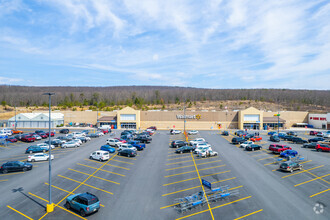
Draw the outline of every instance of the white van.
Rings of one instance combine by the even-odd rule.
[[[5,129],[0,130],[0,136],[11,136],[12,134],[12,130],[4,128]]]
[[[99,150],[97,151],[96,151],[92,153],[91,153],[89,158],[92,159],[96,160],[103,161],[109,160],[109,152],[107,151]]]

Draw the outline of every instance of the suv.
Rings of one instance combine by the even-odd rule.
[[[316,148],[316,150],[320,152],[325,151],[330,152],[330,146],[325,144],[319,144]]]
[[[205,143],[205,139],[203,138],[197,138],[195,139],[190,141],[189,144],[190,145],[192,146],[197,144],[198,143]]]
[[[276,144],[272,144],[269,146],[269,150],[273,152],[274,153],[280,153],[286,150],[292,150],[292,148],[285,145]]]
[[[30,153],[28,154],[35,153],[44,152],[48,151],[48,150],[40,146],[29,146],[26,150],[25,154],[26,153]]]
[[[28,142],[34,142],[35,140],[35,138],[30,135],[24,135],[21,139],[21,141]]]
[[[179,134],[182,132],[179,130],[171,129],[170,132],[171,135],[175,134]]]
[[[251,151],[260,150],[262,149],[262,146],[254,144],[252,144],[245,147],[246,152],[247,151]]]
[[[293,172],[295,170],[301,170],[303,166],[300,164],[296,162],[291,161],[287,161],[282,163],[281,163],[279,167],[280,169],[284,171],[288,171]]]
[[[146,145],[141,143],[138,141],[128,141],[128,144],[130,144],[134,147],[136,147],[138,151],[143,150],[145,150],[143,149],[147,146]]]
[[[73,209],[77,211],[79,211],[80,215],[84,217],[86,214],[90,214],[98,211],[100,207],[100,203],[98,198],[94,195],[90,193],[87,192],[82,194],[77,194],[69,196],[66,198],[66,202],[65,205],[67,209]]]
[[[144,135],[139,135],[135,138],[133,139],[139,141],[142,143],[149,143],[153,140],[152,139],[150,136]]]
[[[299,137],[293,137],[292,140],[293,143],[300,144],[308,143],[309,142]]]
[[[120,151],[119,150],[118,155],[122,156],[133,157],[135,157],[137,155],[136,151],[135,151],[131,149],[124,149]]]
[[[241,148],[245,148],[246,147],[249,145],[254,144],[254,142],[250,141],[246,141],[240,145]]]
[[[325,139],[321,137],[315,137],[317,138],[308,139],[309,144],[310,143],[313,142],[324,141]]]
[[[91,153],[89,158],[92,159],[101,161],[105,161],[109,159],[109,152],[107,151],[99,150],[97,151],[96,151],[92,153]]]
[[[270,135],[270,141],[275,142],[280,142],[280,138],[276,135],[272,135],[271,137]]]
[[[310,142],[312,143],[307,143],[303,144],[303,146],[301,147],[306,148],[311,148],[315,149],[319,144],[318,142]]]
[[[239,137],[236,137],[232,138],[232,142],[231,140],[232,144],[241,144],[245,142],[246,141],[245,138]]]
[[[116,139],[110,138],[111,139],[107,139],[106,143],[111,146],[114,147],[118,147],[123,143],[121,142],[120,141]]]
[[[137,150],[137,148],[129,144],[125,144],[127,143],[120,145],[120,148],[119,146],[118,151],[121,151],[125,149],[131,149],[135,151]]]
[[[24,171],[31,170],[33,167],[33,165],[29,163],[18,161],[9,161],[5,163],[0,167],[0,170],[2,173],[6,173],[16,171]]]
[[[171,142],[171,146],[172,148],[176,148],[188,145],[188,143],[184,141],[179,140],[175,140]]]

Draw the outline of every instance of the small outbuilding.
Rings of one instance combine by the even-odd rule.
[[[21,113],[13,117],[8,120],[8,127],[14,128],[15,126],[15,121],[16,123],[16,127],[19,128],[48,128],[49,126],[49,113]],[[58,125],[64,124],[64,114],[60,113],[51,113],[51,127],[54,128]]]

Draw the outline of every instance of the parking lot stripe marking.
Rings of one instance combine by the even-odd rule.
[[[294,187],[302,185],[306,183],[308,183],[316,180],[321,179],[324,177],[329,176],[330,174],[328,174],[318,177],[315,178],[301,183],[294,185]]]
[[[306,171],[307,173],[315,177],[319,177],[318,176],[310,172]],[[321,178],[320,180],[321,180],[327,183],[328,184],[330,184],[329,182]]]
[[[0,176],[13,175],[25,173],[26,172],[15,172],[17,173],[13,173],[1,174]]]
[[[174,204],[162,207],[159,209],[163,209],[174,206],[179,204],[180,203],[176,203]]]
[[[7,207],[14,211],[27,218],[28,219],[33,220],[33,219],[26,215],[15,209],[8,205],[7,206]]]
[[[168,159],[167,158],[168,162],[170,160],[175,160],[183,158],[187,158],[191,156],[185,156],[183,157],[176,158]]]
[[[71,212],[71,211],[60,206],[56,205],[58,207],[76,216],[82,219],[87,220],[86,218],[80,217],[82,216],[75,214],[77,213]],[[34,194],[29,192],[29,195],[31,195],[35,197],[48,203],[48,200],[42,198]]]
[[[202,183],[202,182],[197,166],[195,162],[195,160],[192,153],[191,152],[191,156],[194,163],[195,167],[200,183],[201,186],[204,193],[204,195],[206,195],[205,191],[204,186]],[[212,219],[214,220],[213,212],[212,212],[209,201],[208,200],[207,196],[205,196],[207,204],[208,204],[208,206]]]
[[[169,154],[168,157],[179,156],[180,156],[180,154],[174,153],[175,154],[171,153],[172,155]],[[180,158],[182,158],[181,156]],[[183,156],[184,156],[184,155],[183,154]]]
[[[57,175],[60,177],[70,180],[74,182],[79,183],[83,185],[88,186],[95,189],[105,192],[109,194],[113,195],[113,193],[102,189],[98,188],[82,182],[69,178],[61,175]]]
[[[112,160],[114,161],[128,164],[134,165],[134,163],[127,162],[118,160]]]
[[[185,161],[176,162],[172,163],[166,164],[167,165],[179,164],[180,163],[192,162],[192,160],[187,160]]]
[[[256,157],[262,155],[268,155],[264,152],[257,152],[260,153],[252,156],[250,157]],[[250,151],[250,153],[251,153],[251,152]]]
[[[168,171],[178,169],[189,167],[195,166],[193,165],[188,165],[186,166],[182,166],[174,168],[166,169],[166,171]],[[222,160],[219,160],[215,161],[208,162],[197,164],[197,166],[211,163],[219,162]]]
[[[235,177],[231,177],[233,178],[230,178],[218,181],[210,183],[213,184],[218,183],[230,180],[235,179],[237,178]]]
[[[127,170],[131,170],[129,168],[118,166],[110,164],[106,164],[108,166],[110,166],[123,169]],[[85,160],[96,163],[103,164],[104,164],[103,162],[95,161],[87,159],[85,159]],[[80,165],[82,164],[76,163]]]
[[[4,182],[9,180],[7,179],[3,180],[0,180],[0,182]]]
[[[199,188],[201,186],[196,186],[194,187],[193,187],[181,190],[170,193],[164,194],[161,196],[165,196],[175,194],[181,192],[187,191],[193,189]]]
[[[181,175],[189,173],[192,173],[197,172],[195,170],[193,171],[189,171],[181,173],[169,175],[168,176],[164,176],[165,178],[175,176]],[[225,165],[219,165],[219,166],[204,168],[205,169],[201,169],[199,170],[203,170],[212,169],[213,168],[227,166]]]
[[[106,179],[96,176],[92,176],[95,178],[96,178],[109,182],[119,185],[120,183]],[[91,175],[87,173],[86,173],[76,170],[69,168],[68,167],[69,170],[79,173],[86,175]]]
[[[233,220],[238,220],[252,215],[260,212],[264,210],[262,209],[259,210],[251,213],[250,213],[235,219]]]
[[[197,164],[197,166],[207,164],[218,162],[222,161],[220,160],[215,160],[217,161],[213,161],[201,163]]]
[[[212,210],[215,209],[228,205],[241,201],[252,197],[250,196],[242,198],[241,199],[235,200],[231,202],[227,203],[211,208]],[[201,213],[207,212],[209,210],[205,210],[195,213],[185,216],[182,217],[175,220],[178,220],[193,216]]]
[[[312,195],[309,197],[313,197],[328,191],[330,190],[330,188],[328,189],[327,189],[318,193]]]
[[[210,157],[206,158],[194,159],[197,160],[202,160],[211,159],[219,157],[220,156],[213,156],[215,157]]]
[[[320,165],[322,166],[319,166],[305,170],[303,170],[299,172],[287,175],[282,177],[283,178],[289,177],[295,175],[310,171],[311,170],[313,170],[324,166],[325,165]]]
[[[138,159],[127,157],[122,156],[118,156],[116,157],[121,158],[133,160],[137,160]]]
[[[311,160],[307,161],[306,161],[299,163],[302,164],[307,163],[313,161]],[[274,172],[275,171],[280,169],[278,168],[276,169],[271,170]]]
[[[126,175],[121,174],[106,170],[101,169],[99,170],[101,171],[113,174],[121,176],[125,177],[124,176]],[[79,165],[87,167],[94,169],[99,169],[99,168],[94,167],[82,164],[76,163]]]
[[[271,165],[272,164],[276,164],[276,162],[272,162],[270,163],[264,164],[264,166]]]
[[[258,159],[258,161],[259,161],[272,158],[279,157],[278,155],[270,157],[269,157]]]

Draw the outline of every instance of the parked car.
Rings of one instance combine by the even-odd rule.
[[[55,138],[61,140],[63,144],[64,143],[72,140],[72,138],[64,136],[58,136],[60,137]],[[64,142],[63,143],[63,141],[64,141]]]
[[[292,148],[287,146],[287,145],[276,144],[272,144],[269,146],[269,150],[273,152],[274,153],[280,153],[286,150],[292,150]]]
[[[114,153],[115,152],[115,148],[112,147],[108,145],[105,145],[101,146],[100,150],[107,151],[110,153]]]
[[[325,144],[330,145],[330,139],[328,139],[326,140],[318,142],[321,144]]]
[[[66,200],[65,207],[68,209],[74,209],[74,210],[79,212],[82,217],[83,215],[83,218],[86,214],[90,214],[98,211],[100,207],[100,203],[98,198],[94,195],[90,193],[86,192],[86,193],[71,195],[66,198]]]
[[[280,142],[280,138],[276,135],[272,135],[271,137],[270,135],[270,141],[275,142]]]
[[[224,136],[229,136],[229,132],[227,131],[223,131],[222,134]]]
[[[89,130],[84,130],[80,133],[83,133],[87,136],[89,134]]]
[[[242,130],[239,130],[234,132],[235,135],[240,137],[244,135],[243,134],[246,132]]]
[[[107,144],[113,147],[118,147],[123,143],[118,140],[113,138],[109,138],[108,140],[107,138],[106,144]]]
[[[30,136],[36,139],[34,140],[41,140],[42,138],[42,137],[36,134]]]
[[[51,132],[51,137],[54,137],[55,135],[55,133],[53,132]],[[49,132],[46,132],[46,135],[49,136]]]
[[[288,130],[287,135],[293,136],[297,136],[297,133],[293,131],[289,131]]]
[[[204,158],[202,157],[208,157],[217,156],[218,154],[218,152],[212,150],[208,150],[208,151],[206,150],[205,150],[198,152],[198,155],[196,156]]]
[[[287,141],[292,141],[292,138],[295,136],[287,135],[282,138]]]
[[[176,148],[188,145],[188,143],[184,141],[180,140],[175,140],[171,142],[171,146],[172,148]]]
[[[69,133],[69,129],[61,129],[59,132],[59,133],[68,134]]]
[[[324,138],[330,138],[330,131],[328,131],[324,134]]]
[[[152,139],[150,136],[144,135],[139,135],[133,139],[139,141],[142,143],[149,143],[153,140]]]
[[[315,149],[319,144],[318,142],[310,142],[312,143],[307,143],[303,144],[303,146],[301,147],[306,148],[311,148]]]
[[[308,141],[303,139],[299,137],[293,137],[292,140],[293,143],[300,144],[308,143]]]
[[[171,136],[172,135],[183,133],[179,130],[171,129],[170,132]]]
[[[246,146],[250,145],[255,143],[251,141],[245,141],[244,143],[240,144],[240,147],[243,148],[248,147]]]
[[[194,149],[194,154],[198,154],[200,152],[204,150],[206,151],[207,150],[212,150],[211,146],[209,145],[205,145],[203,146],[199,146]]]
[[[193,152],[194,150],[194,148],[190,146],[183,146],[175,150],[175,153],[180,153],[180,154],[189,152]]]
[[[316,131],[310,131],[310,135],[314,136],[319,132]]]
[[[56,147],[61,147],[63,142],[61,140],[57,139],[52,139],[51,141],[51,145],[54,145]],[[49,142],[44,142],[47,143]]]
[[[118,155],[123,156],[131,157],[135,157],[137,155],[136,151],[135,151],[131,149],[124,149],[120,151],[118,151]]]
[[[61,148],[74,148],[79,147],[79,144],[76,142],[72,140],[72,141],[67,142],[62,145]]]
[[[127,143],[127,141],[123,139],[119,138],[113,138],[116,139],[123,143]]]
[[[87,134],[86,137],[94,138],[98,138],[99,136],[99,135],[95,133],[90,133],[92,134]]]
[[[130,149],[136,151],[137,149],[137,148],[129,144],[124,143],[120,145],[118,149],[118,151],[121,151],[125,149]]]
[[[254,144],[250,144],[252,145],[247,145],[245,148],[245,150],[250,151],[261,150],[262,148],[262,146]]]
[[[318,137],[309,139],[308,140],[309,143],[314,142],[324,141],[325,139],[321,137]]]
[[[157,127],[155,126],[151,126],[146,129],[150,129],[157,130]]]
[[[319,137],[324,137],[324,134],[326,133],[322,132],[317,132],[316,136]]]
[[[330,152],[330,146],[325,144],[319,144],[316,148],[317,151],[321,152],[325,151],[323,152]]]
[[[49,136],[45,133],[38,133],[39,136],[43,139],[49,138],[47,137]]]
[[[188,130],[188,135],[195,135],[199,133],[197,130],[190,130],[189,132]]]
[[[35,133],[37,134],[42,133],[46,133],[44,131],[40,130],[36,130]]]
[[[138,141],[128,141],[127,143],[133,146],[134,148],[135,146],[138,151],[145,150],[143,149],[147,146],[146,145],[141,143]]]
[[[298,152],[294,150],[286,150],[280,153],[280,157],[288,158],[295,157],[298,155]]]
[[[190,145],[192,146],[197,144],[198,143],[205,143],[205,139],[203,138],[197,138],[195,139],[190,141],[189,144]]]
[[[80,147],[82,145],[82,141],[79,139],[74,139],[71,141],[76,142]]]
[[[9,161],[1,165],[0,170],[3,174],[4,173],[19,171],[24,171],[32,170],[33,166],[32,164],[24,162],[18,161]]]
[[[33,155],[29,155],[27,161],[30,162],[41,161],[45,161],[49,160],[49,154],[43,153],[37,153]],[[54,155],[51,155],[51,159],[53,160],[54,159]]]
[[[276,131],[271,131],[267,133],[269,134],[267,135],[274,136],[272,135],[276,134],[278,133]]]
[[[9,137],[5,140],[8,142],[9,142],[13,143],[19,141],[14,137]]]
[[[29,146],[26,150],[25,154],[26,153],[30,153],[28,154],[34,153],[45,152],[49,150],[44,148],[43,148],[39,146]]]
[[[22,134],[18,134],[14,136],[16,139],[21,141],[21,139],[26,135]]]
[[[21,139],[21,141],[28,142],[34,142],[35,140],[35,138],[30,135],[24,135]]]
[[[255,136],[249,139],[254,142],[261,141],[262,139],[263,138],[259,136]]]
[[[246,141],[245,138],[239,137],[236,137],[232,138],[232,142],[231,140],[232,144],[240,144],[245,142]]]
[[[88,139],[86,138],[88,137],[77,137],[76,139],[80,140],[82,143],[86,143]],[[88,138],[90,139],[89,136]]]
[[[49,150],[49,144],[47,143],[40,143],[36,145],[39,146],[48,150]],[[53,149],[56,147],[53,145],[51,145],[51,148]]]
[[[23,134],[23,131],[19,130],[14,130],[13,128],[12,133],[15,134]]]
[[[294,162],[290,160],[291,161],[287,161],[280,164],[280,167],[279,165],[280,170],[292,172],[295,170],[301,170],[303,166],[297,162]]]
[[[280,132],[278,135],[278,136],[280,139],[284,139],[285,136],[287,136],[287,134],[283,132]]]
[[[248,134],[244,134],[243,136],[245,140],[251,140],[252,137],[253,139],[254,135],[252,134],[246,133]]]
[[[97,150],[99,151],[93,151],[95,152],[91,153],[89,158],[92,159],[96,160],[103,161],[109,160],[110,156],[109,158],[109,152],[107,151],[101,150]]]

